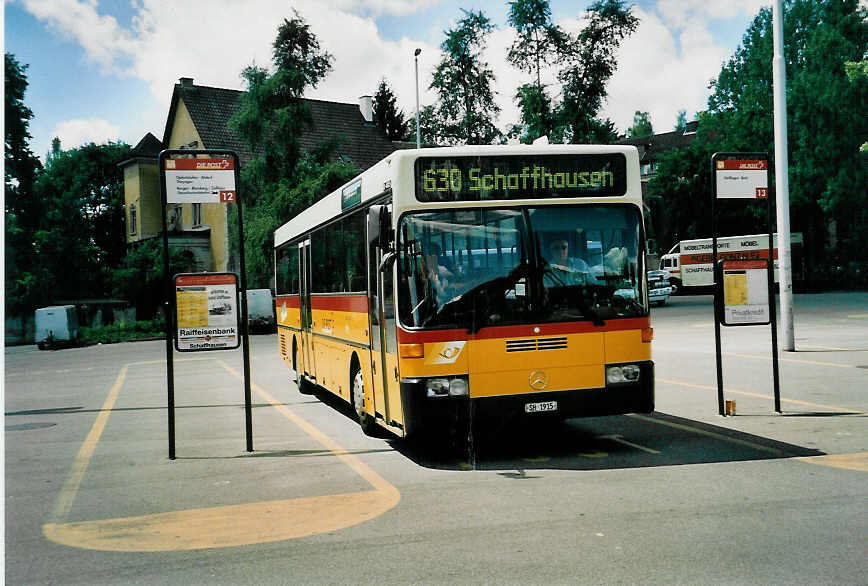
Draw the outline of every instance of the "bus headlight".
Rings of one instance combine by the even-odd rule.
[[[607,384],[613,384],[634,383],[639,381],[640,377],[640,367],[636,364],[624,364],[622,365],[614,365],[606,367],[606,380]]]
[[[431,398],[453,396],[451,397],[468,396],[468,383],[466,377],[449,377],[447,378],[435,378],[427,379],[425,383],[427,397]]]

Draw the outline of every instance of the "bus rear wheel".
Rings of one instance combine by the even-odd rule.
[[[373,417],[367,413],[365,404],[364,391],[364,377],[361,368],[355,365],[354,372],[351,377],[352,383],[352,403],[358,419],[362,431],[365,435],[374,436],[376,429],[376,424]]]

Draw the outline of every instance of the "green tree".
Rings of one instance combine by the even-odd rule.
[[[396,97],[384,77],[380,82],[376,92],[373,97],[373,118],[377,126],[382,129],[388,138],[393,141],[408,140],[410,132],[409,125],[402,111],[397,108]]]
[[[29,121],[33,118],[33,112],[23,103],[28,84],[26,74],[27,65],[21,65],[10,53],[5,53],[5,121],[4,166],[5,274],[7,312],[12,314],[27,310],[36,305],[44,292],[35,273],[38,258],[33,248],[33,240],[42,212],[42,203],[33,192],[34,180],[42,165],[30,149]]]
[[[262,181],[273,182],[283,177],[291,177],[301,154],[299,138],[310,122],[310,114],[302,100],[305,90],[316,87],[331,69],[332,56],[320,48],[319,42],[304,19],[295,10],[293,19],[285,19],[278,28],[276,38],[272,46],[274,70],[271,74],[266,69],[253,65],[245,68],[242,75],[247,83],[247,90],[243,96],[239,110],[229,121],[230,127],[237,131],[260,160],[249,165],[244,177],[247,197],[255,201],[262,192]]]
[[[648,112],[641,112],[637,110],[634,114],[632,127],[628,129],[627,136],[630,138],[639,138],[654,135],[653,128]]]
[[[562,85],[563,98],[557,113],[559,123],[558,140],[574,143],[611,142],[618,134],[608,132],[615,127],[609,120],[597,120],[597,115],[607,94],[606,86],[617,66],[617,50],[622,40],[634,32],[640,22],[622,0],[597,0],[587,10],[585,16],[588,24],[562,48],[559,60],[561,68],[557,76]]]
[[[119,265],[126,252],[123,204],[123,173],[116,165],[128,156],[131,147],[124,143],[109,143],[101,145],[90,143],[74,149],[54,153],[35,182],[34,193],[42,203],[43,214],[34,235],[33,248],[39,259],[40,282],[52,300],[108,296],[110,291],[111,270]]]
[[[300,147],[300,137],[310,124],[310,115],[302,99],[305,91],[316,86],[330,71],[333,57],[321,48],[318,40],[302,17],[294,11],[294,18],[283,20],[273,44],[273,72],[252,64],[241,73],[248,85],[238,112],[230,121],[230,125],[243,139],[256,155],[242,170],[242,187],[246,195],[244,203],[245,239],[245,265],[249,287],[270,287],[273,270],[273,234],[275,229],[292,217],[357,174],[358,170],[352,163],[332,161],[335,142],[324,144],[314,151],[306,152]],[[237,208],[230,211],[230,227],[237,226]],[[232,253],[237,255],[237,241],[230,240]]]
[[[865,105],[868,101],[868,83],[865,78],[854,82],[847,74],[846,63],[862,61],[868,49],[868,13],[854,0],[791,0],[784,5],[784,32],[787,85],[790,205],[792,230],[805,233],[806,252],[816,266],[824,254],[831,229],[836,232],[838,254],[851,259],[865,259],[864,230],[868,223],[865,167],[859,150],[865,139]],[[770,9],[763,8],[749,27],[740,46],[711,85],[707,136],[712,137],[715,150],[774,152],[772,81],[772,15]]]
[[[501,134],[493,122],[500,110],[494,100],[494,91],[492,87],[495,78],[494,74],[482,57],[487,37],[495,27],[482,12],[469,12],[463,9],[464,17],[459,20],[455,28],[445,31],[446,38],[441,45],[443,57],[435,70],[430,88],[437,92],[438,102],[435,110],[436,118],[437,138],[450,144],[489,144],[501,138]]]
[[[687,127],[687,123],[686,110],[683,109],[678,111],[676,122],[674,129],[676,131],[685,131]]]
[[[112,295],[129,301],[137,309],[136,320],[148,320],[161,316],[160,311],[166,298],[166,286],[163,267],[163,238],[151,238],[132,243],[121,262],[111,271],[110,282]],[[170,275],[187,272],[196,271],[194,261],[181,250],[170,247]]]
[[[516,92],[515,98],[521,113],[521,125],[510,134],[517,134],[523,142],[528,143],[541,136],[551,134],[555,125],[555,120],[552,101],[541,79],[542,70],[556,62],[568,42],[568,35],[551,21],[551,12],[548,0],[516,0],[509,3],[510,7],[508,22],[516,31],[516,37],[508,51],[507,58],[510,63],[521,71],[531,74],[535,77],[535,82],[521,85]]]

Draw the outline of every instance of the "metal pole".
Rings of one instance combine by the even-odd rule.
[[[773,7],[773,85],[775,164],[779,281],[781,316],[782,349],[786,351],[794,351],[793,297],[792,284],[790,222],[788,176],[788,159],[786,101],[786,74],[783,45],[783,13],[782,0],[775,0]]]
[[[239,180],[240,168],[239,157],[235,157],[236,168],[235,172],[236,178],[236,204],[238,215],[238,225],[240,269],[241,303],[241,321],[242,343],[243,367],[245,407],[245,416],[246,448],[247,452],[253,452],[252,421],[252,405],[250,375],[248,312],[248,306],[246,294],[247,288],[243,224],[242,200],[238,188],[240,184]]]
[[[421,148],[420,118],[419,82],[418,77],[418,57],[421,52],[421,48],[417,48],[414,53],[415,67],[415,78],[416,100],[416,144],[417,148]]]
[[[160,178],[162,226],[163,230],[163,251],[164,277],[166,299],[163,304],[166,330],[165,335],[165,344],[167,377],[168,455],[170,460],[176,459],[175,438],[175,409],[174,386],[173,351],[172,343],[173,339],[173,318],[174,314],[172,301],[174,292],[170,276],[170,255],[168,241],[168,230],[167,197],[165,185],[165,160],[169,157],[165,152],[161,152],[158,159]]]

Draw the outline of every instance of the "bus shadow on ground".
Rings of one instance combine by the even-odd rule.
[[[825,455],[819,451],[704,423],[657,412],[651,415],[632,415],[545,421],[534,423],[486,423],[475,427],[469,441],[464,444],[446,435],[413,441],[392,441],[394,448],[421,466],[437,469],[462,470],[522,471],[537,469],[599,470],[774,459]],[[524,477],[523,471],[516,478]]]

